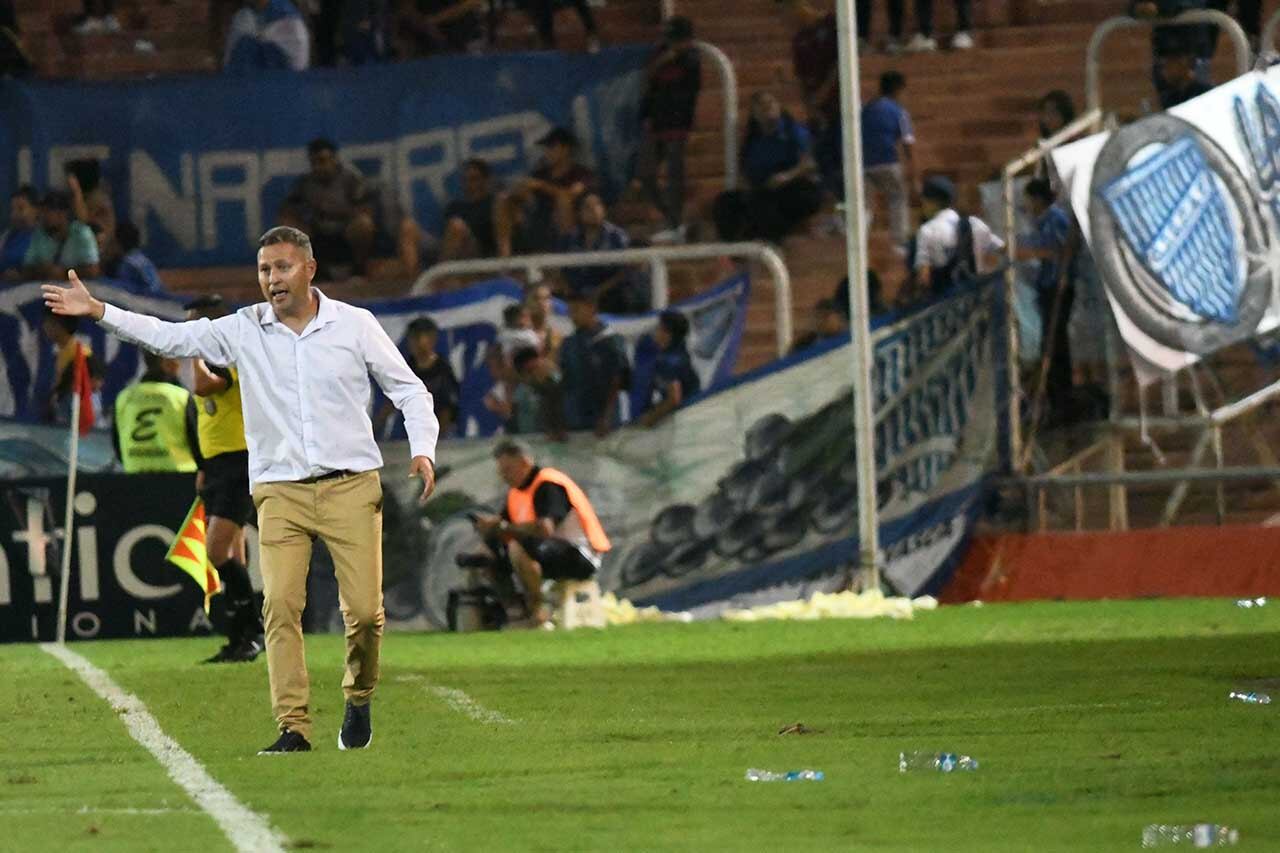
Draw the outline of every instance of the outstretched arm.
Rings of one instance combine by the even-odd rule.
[[[46,283],[42,288],[45,305],[56,314],[89,317],[123,340],[143,346],[160,355],[171,357],[200,357],[216,364],[230,365],[236,362],[236,352],[227,330],[237,321],[233,317],[221,318],[217,324],[207,319],[177,323],[164,321],[109,305],[93,297],[73,270],[68,270],[69,287]]]

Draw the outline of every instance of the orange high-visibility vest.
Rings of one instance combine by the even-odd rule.
[[[555,469],[543,467],[525,489],[510,488],[507,499],[507,514],[511,524],[522,524],[537,521],[533,495],[542,483],[552,483],[565,488],[571,506],[578,516],[584,531],[593,549],[601,553],[610,551],[611,544],[586,494],[565,474]]]

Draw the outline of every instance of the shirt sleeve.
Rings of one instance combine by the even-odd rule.
[[[434,466],[439,432],[439,423],[435,415],[432,397],[421,380],[409,367],[403,356],[382,327],[370,312],[365,309],[362,313],[364,324],[363,347],[366,366],[385,395],[403,414],[412,456],[426,456]]]
[[[184,322],[169,322],[122,309],[106,303],[103,317],[99,322],[105,329],[126,342],[139,344],[160,355],[171,357],[200,357],[215,364],[230,365],[236,362],[238,354],[236,328],[240,320],[236,314],[212,320],[205,318]]]
[[[914,145],[916,141],[913,127],[910,115],[904,108],[900,112],[900,129],[899,127],[900,141],[906,145]]]
[[[557,525],[563,522],[572,508],[565,488],[557,484],[548,482],[540,485],[535,491],[533,499],[536,518],[546,518],[550,519]]]
[[[976,217],[971,217],[971,228],[974,235],[974,245],[982,252],[998,252],[1004,249],[1006,243],[996,235],[984,221]]]

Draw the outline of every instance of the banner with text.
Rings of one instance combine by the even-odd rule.
[[[1189,365],[1206,355],[1280,326],[1280,67],[1240,77],[1165,113],[1146,117],[1113,133],[1101,133],[1059,149],[1052,155],[1106,288],[1119,327],[1143,382]]]
[[[334,140],[343,159],[377,182],[384,210],[394,203],[438,235],[443,206],[459,193],[459,164],[474,156],[489,161],[499,179],[527,174],[539,159],[538,139],[554,125],[572,128],[583,143],[582,156],[597,171],[607,194],[626,186],[639,137],[638,107],[647,48],[618,47],[591,54],[540,53],[442,57],[380,66],[267,72],[248,77],[210,75],[67,85],[58,82],[0,80],[0,198],[27,182],[41,189],[65,187],[67,162],[98,159],[119,215],[139,225],[148,254],[161,266],[237,265],[250,260],[259,235],[272,224],[293,181],[309,169],[305,145],[315,137]]]

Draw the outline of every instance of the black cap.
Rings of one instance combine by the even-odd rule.
[[[548,146],[556,144],[560,144],[565,145],[571,148],[576,148],[579,144],[576,135],[565,127],[555,127],[539,139],[537,144],[541,146]]]
[[[940,175],[934,175],[924,180],[921,192],[922,197],[935,201],[948,207],[955,202],[956,190],[953,182],[947,177]]]
[[[664,29],[664,35],[667,40],[672,41],[682,41],[692,39],[694,35],[693,24],[689,18],[681,16],[676,16],[667,20]]]

